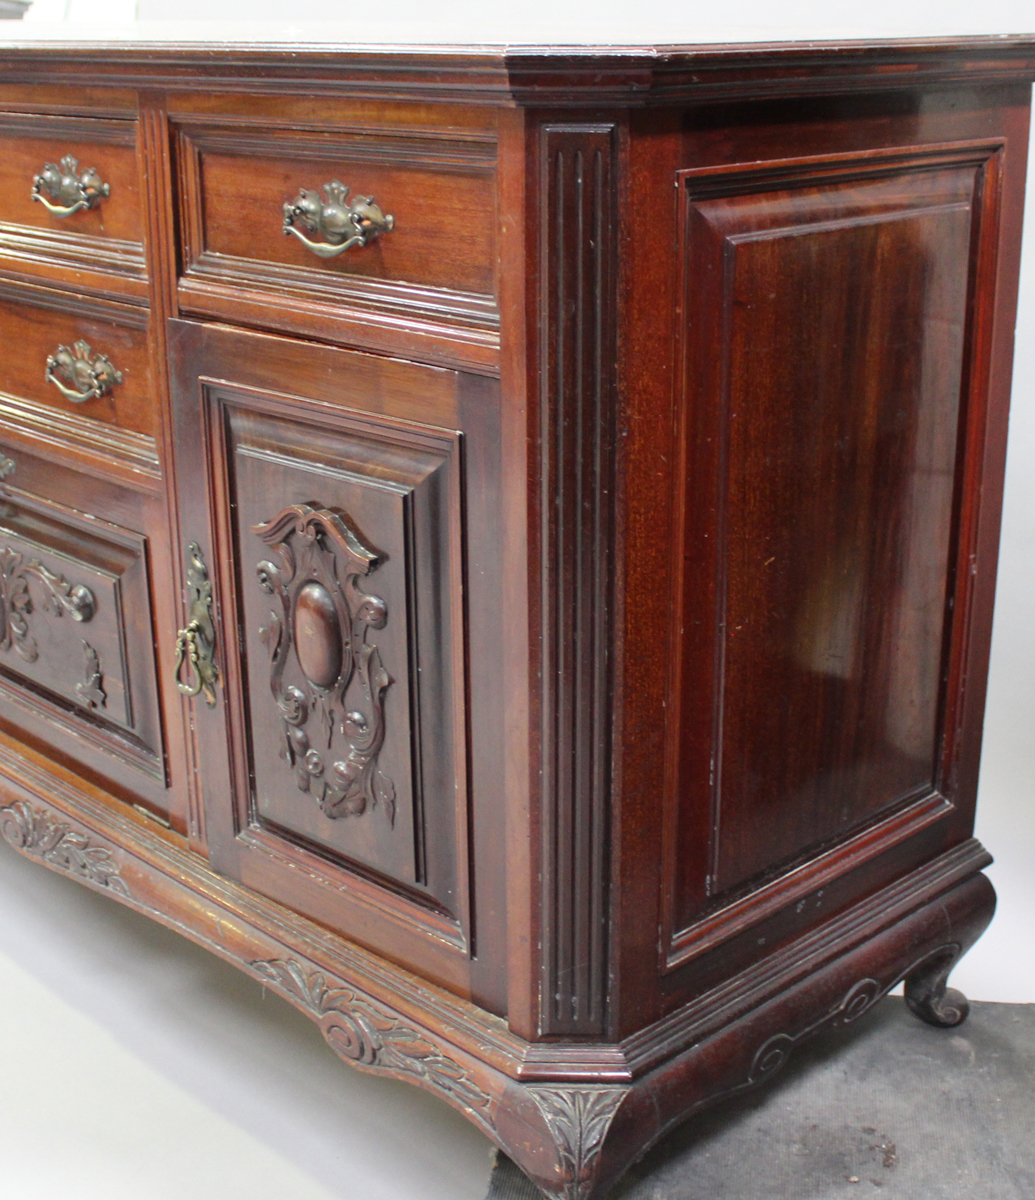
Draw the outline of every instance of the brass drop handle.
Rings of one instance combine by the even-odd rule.
[[[321,258],[333,258],[354,247],[361,247],[394,228],[394,216],[383,214],[371,197],[357,196],[352,202],[347,199],[350,189],[337,179],[323,186],[323,200],[316,191],[302,189],[294,200],[284,205],[284,233],[296,236],[308,249]],[[314,241],[303,232],[303,228],[321,237],[324,241]]]
[[[60,165],[46,163],[41,172],[33,178],[32,199],[41,203],[53,215],[64,218],[83,210],[94,208],[111,194],[110,184],[103,182],[96,168],[90,168],[80,171],[78,160],[74,156],[68,155],[61,159]]]
[[[209,708],[216,705],[216,687],[220,680],[215,658],[215,631],[212,612],[212,587],[199,545],[192,541],[187,548],[188,563],[187,572],[189,604],[187,625],[178,631],[175,650],[176,656],[174,675],[177,688],[185,697],[194,698],[203,692]],[[186,683],[181,677],[184,662],[188,664]]]
[[[45,380],[55,386],[70,402],[79,403],[102,397],[123,381],[123,376],[105,355],[94,355],[88,343],[80,339],[71,349],[61,345],[46,361]]]
[[[176,678],[178,690],[187,697],[193,698],[200,693],[204,685],[204,680],[201,667],[202,653],[198,636],[201,626],[199,621],[193,620],[184,629],[179,630],[176,646]],[[195,682],[184,683],[181,678],[181,669],[186,656]],[[214,697],[208,703],[214,703]]]

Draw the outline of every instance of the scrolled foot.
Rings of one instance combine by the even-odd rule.
[[[953,948],[933,957],[906,976],[904,989],[906,1002],[911,1012],[920,1019],[933,1026],[944,1028],[956,1027],[964,1022],[969,1014],[970,1006],[966,996],[956,989],[947,987],[947,979],[958,958],[958,952]]]

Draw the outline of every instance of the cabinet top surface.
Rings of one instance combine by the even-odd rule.
[[[500,43],[416,44],[408,36],[391,45],[392,27],[364,43],[362,26],[306,25],[144,23],[114,27],[40,24],[11,29],[0,26],[0,80],[11,82],[84,82],[99,85],[197,89],[200,81],[213,90],[288,91],[315,85],[323,92],[404,94],[433,99],[527,104],[626,105],[970,85],[1035,79],[1035,34],[987,36],[821,40],[720,40],[717,30],[697,30],[716,37],[695,43],[533,44]]]

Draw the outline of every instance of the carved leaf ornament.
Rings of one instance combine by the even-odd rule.
[[[532,1095],[550,1130],[558,1151],[559,1162],[568,1185],[564,1193],[565,1200],[583,1200],[591,1188],[604,1141],[618,1108],[626,1093],[626,1088],[610,1086],[573,1086],[562,1088],[530,1085],[527,1090]]]
[[[377,765],[385,734],[384,696],[392,681],[382,663],[377,646],[367,641],[368,631],[384,628],[388,610],[382,598],[361,591],[358,581],[378,565],[378,554],[364,544],[341,515],[309,505],[287,507],[275,519],[252,529],[269,547],[277,561],[262,560],[256,568],[261,589],[280,601],[280,611],[271,611],[269,623],[259,633],[270,654],[270,687],[282,718],[284,734],[282,756],[294,771],[299,791],[315,796],[323,813],[330,818],[356,816],[379,806],[394,825],[395,785]]]
[[[75,685],[76,696],[88,709],[106,708],[107,696],[103,686],[103,677],[97,652],[84,638],[82,645],[84,660],[84,672],[82,680]]]
[[[29,587],[30,579],[38,584],[42,595],[41,608],[58,618],[67,612],[76,622],[89,622],[94,615],[96,604],[93,593],[83,585],[72,585],[65,578],[50,571],[36,559],[26,560],[23,554],[8,547],[0,547],[0,650],[8,650],[13,646],[25,662],[34,662],[38,657],[38,647],[30,633],[27,618],[34,610],[34,601]]]
[[[119,874],[119,868],[106,847],[94,845],[86,835],[74,830],[68,824],[55,820],[45,809],[32,807],[28,802],[20,800],[0,809],[0,835],[17,850],[46,862],[81,879],[122,895],[129,895],[129,890]]]
[[[253,960],[251,967],[270,984],[296,998],[317,1018],[327,1042],[341,1057],[358,1065],[409,1076],[446,1093],[487,1125],[490,1098],[474,1081],[468,1072],[420,1033],[401,1024],[395,1015],[381,1009],[351,989],[340,987],[329,987],[323,973],[304,969],[296,960]]]

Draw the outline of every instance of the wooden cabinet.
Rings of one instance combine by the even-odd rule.
[[[244,47],[8,47],[0,59],[0,831],[15,848],[181,930],[295,1002],[346,1061],[419,1084],[458,1107],[556,1200],[595,1200],[676,1121],[770,1076],[809,1033],[857,1020],[901,979],[918,1016],[951,1027],[967,1014],[946,976],[992,915],[987,852],[971,837],[992,607],[1034,41],[1020,38],[950,42],[567,51],[285,51]]]

